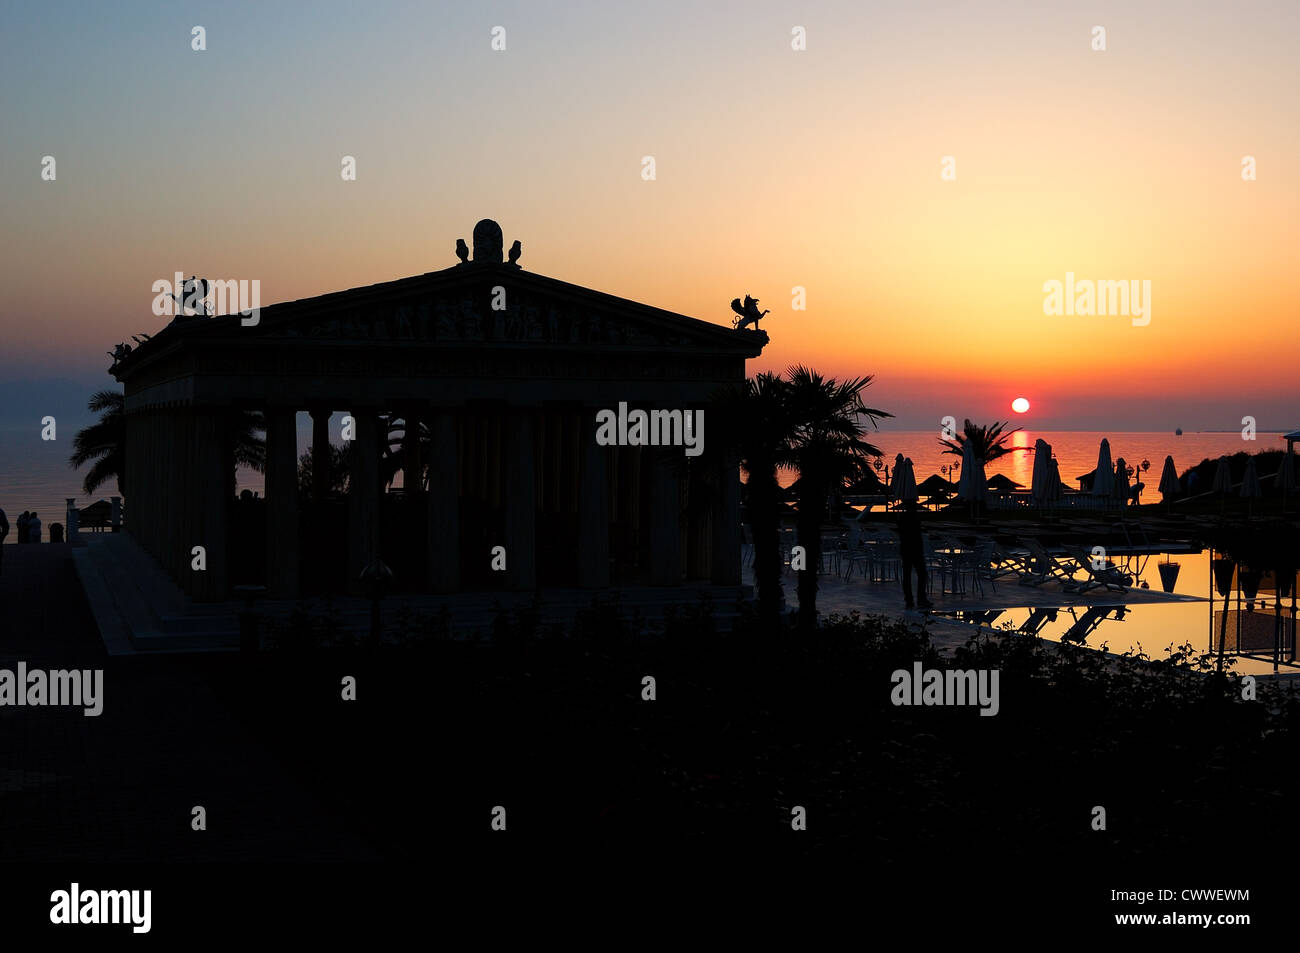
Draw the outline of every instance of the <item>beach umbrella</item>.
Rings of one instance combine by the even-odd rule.
[[[932,474],[917,485],[918,494],[930,497],[952,494],[956,489],[958,485],[937,474]]]
[[[984,469],[984,462],[975,457],[972,446],[968,440],[964,445],[962,470],[958,490],[958,497],[971,503],[971,514],[976,512],[975,504],[988,498],[988,489]]]
[[[873,495],[881,493],[885,488],[884,484],[872,470],[864,470],[860,478],[844,487],[844,495]]]
[[[1292,453],[1288,452],[1283,455],[1279,469],[1279,473],[1276,481],[1283,493],[1291,493],[1296,489],[1297,483]]]
[[[1287,496],[1295,491],[1297,482],[1291,451],[1292,442],[1288,441],[1287,450],[1283,455],[1275,481],[1282,495],[1282,512],[1286,513]]]
[[[1262,497],[1263,493],[1257,473],[1256,463],[1253,455],[1247,458],[1246,468],[1240,490],[1240,496],[1248,500],[1248,516],[1253,514],[1253,498]]]
[[[1221,456],[1218,461],[1218,466],[1215,472],[1211,489],[1211,492],[1227,494],[1231,489],[1231,478],[1228,460],[1226,456]]]
[[[1059,473],[1059,463],[1054,457],[1050,462],[1050,470],[1047,479],[1047,486],[1044,498],[1045,502],[1053,502],[1062,499],[1064,495],[1064,486]]]
[[[1168,455],[1165,461],[1158,489],[1166,501],[1182,492],[1172,456]]]
[[[1255,457],[1248,457],[1244,476],[1239,495],[1244,498],[1257,498],[1263,496],[1261,485],[1257,473]]]
[[[986,485],[990,490],[1000,493],[1008,493],[1016,489],[1022,488],[1023,485],[1009,478],[1002,474],[995,474],[986,481]]]
[[[897,498],[901,501],[914,501],[918,499],[918,489],[915,478],[913,462],[910,458],[904,458],[895,471],[895,483],[897,487]]]
[[[1040,437],[1035,443],[1034,458],[1031,481],[1031,498],[1038,503],[1044,502],[1044,495],[1048,488],[1050,478],[1051,446]]]
[[[1130,487],[1125,458],[1118,458],[1115,465],[1113,477],[1112,497],[1125,502],[1129,498]]]
[[[1103,438],[1100,444],[1098,461],[1092,485],[1092,495],[1107,497],[1113,495],[1114,487],[1114,468],[1112,464],[1110,447],[1108,439]]]

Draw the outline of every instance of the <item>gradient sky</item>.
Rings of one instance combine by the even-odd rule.
[[[868,402],[896,413],[898,427],[937,427],[940,416],[1007,419],[1015,395],[1034,403],[1018,424],[1045,429],[1236,429],[1248,413],[1265,429],[1300,427],[1300,387],[1294,365],[1300,208],[1300,3],[1158,3],[548,3],[454,4],[415,2],[9,4],[0,34],[0,292],[0,374],[40,400],[70,379],[108,386],[106,349],[166,322],[150,313],[151,284],[176,272],[261,280],[263,305],[454,265],[453,243],[486,216],[524,244],[524,268],[716,322],[730,322],[729,300],[747,292],[761,299],[772,343],[750,372],[804,362],[832,374],[875,374]],[[1070,271],[1080,278],[1151,280],[1152,323],[1134,328],[1127,317],[1044,316],[1042,283]],[[1257,157],[1259,181],[1241,181],[1241,156]],[[340,180],[342,155],[357,156],[358,181]],[[56,156],[58,181],[40,180],[41,156]],[[790,50],[792,26],[807,27],[808,51]],[[1090,50],[1092,25],[1106,26],[1108,50]],[[641,180],[641,155],[656,156],[658,180]],[[792,312],[790,289],[806,286],[808,311]],[[207,28],[207,51],[190,50],[192,25]],[[490,29],[506,26],[507,51],[490,50]],[[955,156],[957,181],[940,180],[943,155]]]

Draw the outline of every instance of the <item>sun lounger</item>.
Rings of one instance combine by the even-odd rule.
[[[1127,592],[1129,586],[1132,582],[1132,577],[1120,570],[1107,560],[1100,569],[1095,568],[1092,554],[1079,549],[1066,547],[1074,560],[1087,574],[1087,578],[1081,581],[1071,580],[1071,584],[1065,587],[1068,591],[1081,593],[1102,587],[1114,592]]]
[[[1076,558],[1072,556],[1058,557],[1048,552],[1038,540],[1026,537],[1022,541],[1031,558],[1028,564],[1029,568],[1020,577],[1019,584],[1037,587],[1049,581],[1058,581],[1064,588],[1075,584],[1074,575],[1079,569]]]

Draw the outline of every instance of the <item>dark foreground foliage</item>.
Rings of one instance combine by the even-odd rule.
[[[227,691],[269,747],[390,856],[414,860],[463,847],[501,849],[489,827],[492,807],[506,806],[511,845],[605,845],[661,851],[686,842],[697,852],[847,855],[876,869],[931,859],[976,873],[992,864],[1088,864],[1118,871],[1140,860],[1227,856],[1261,831],[1284,828],[1295,813],[1300,694],[1260,682],[1257,701],[1242,700],[1242,679],[1212,675],[1213,661],[1182,646],[1160,661],[1005,634],[982,635],[944,661],[921,629],[877,618],[831,617],[810,639],[789,634],[779,646],[757,641],[754,619],[742,617],[729,633],[715,633],[710,606],[682,609],[651,637],[610,604],[594,608],[567,630],[541,624],[536,608],[501,618],[494,641],[452,640],[445,618],[402,619],[403,640],[370,650],[303,616],[277,633],[277,646],[242,666]],[[897,707],[891,703],[891,673],[923,666],[1000,670],[1000,712],[983,718],[974,707]],[[339,697],[344,675],[357,678],[356,702]],[[807,832],[790,830],[795,805],[807,809]],[[656,679],[657,700],[642,700],[644,676]],[[1106,831],[1093,830],[1094,807],[1106,810]]]

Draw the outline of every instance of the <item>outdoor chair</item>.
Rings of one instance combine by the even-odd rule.
[[[1101,569],[1094,568],[1092,555],[1077,548],[1069,550],[1074,561],[1087,573],[1087,577],[1081,581],[1072,580],[1065,587],[1068,591],[1080,593],[1103,587],[1111,591],[1126,593],[1132,582],[1132,577],[1122,571],[1108,560]]]
[[[1046,582],[1054,580],[1060,582],[1064,588],[1075,584],[1074,575],[1080,569],[1075,558],[1069,557],[1062,559],[1050,554],[1037,539],[1027,537],[1022,540],[1030,556],[1026,572],[1022,573],[1019,580],[1020,584],[1036,587]]]

